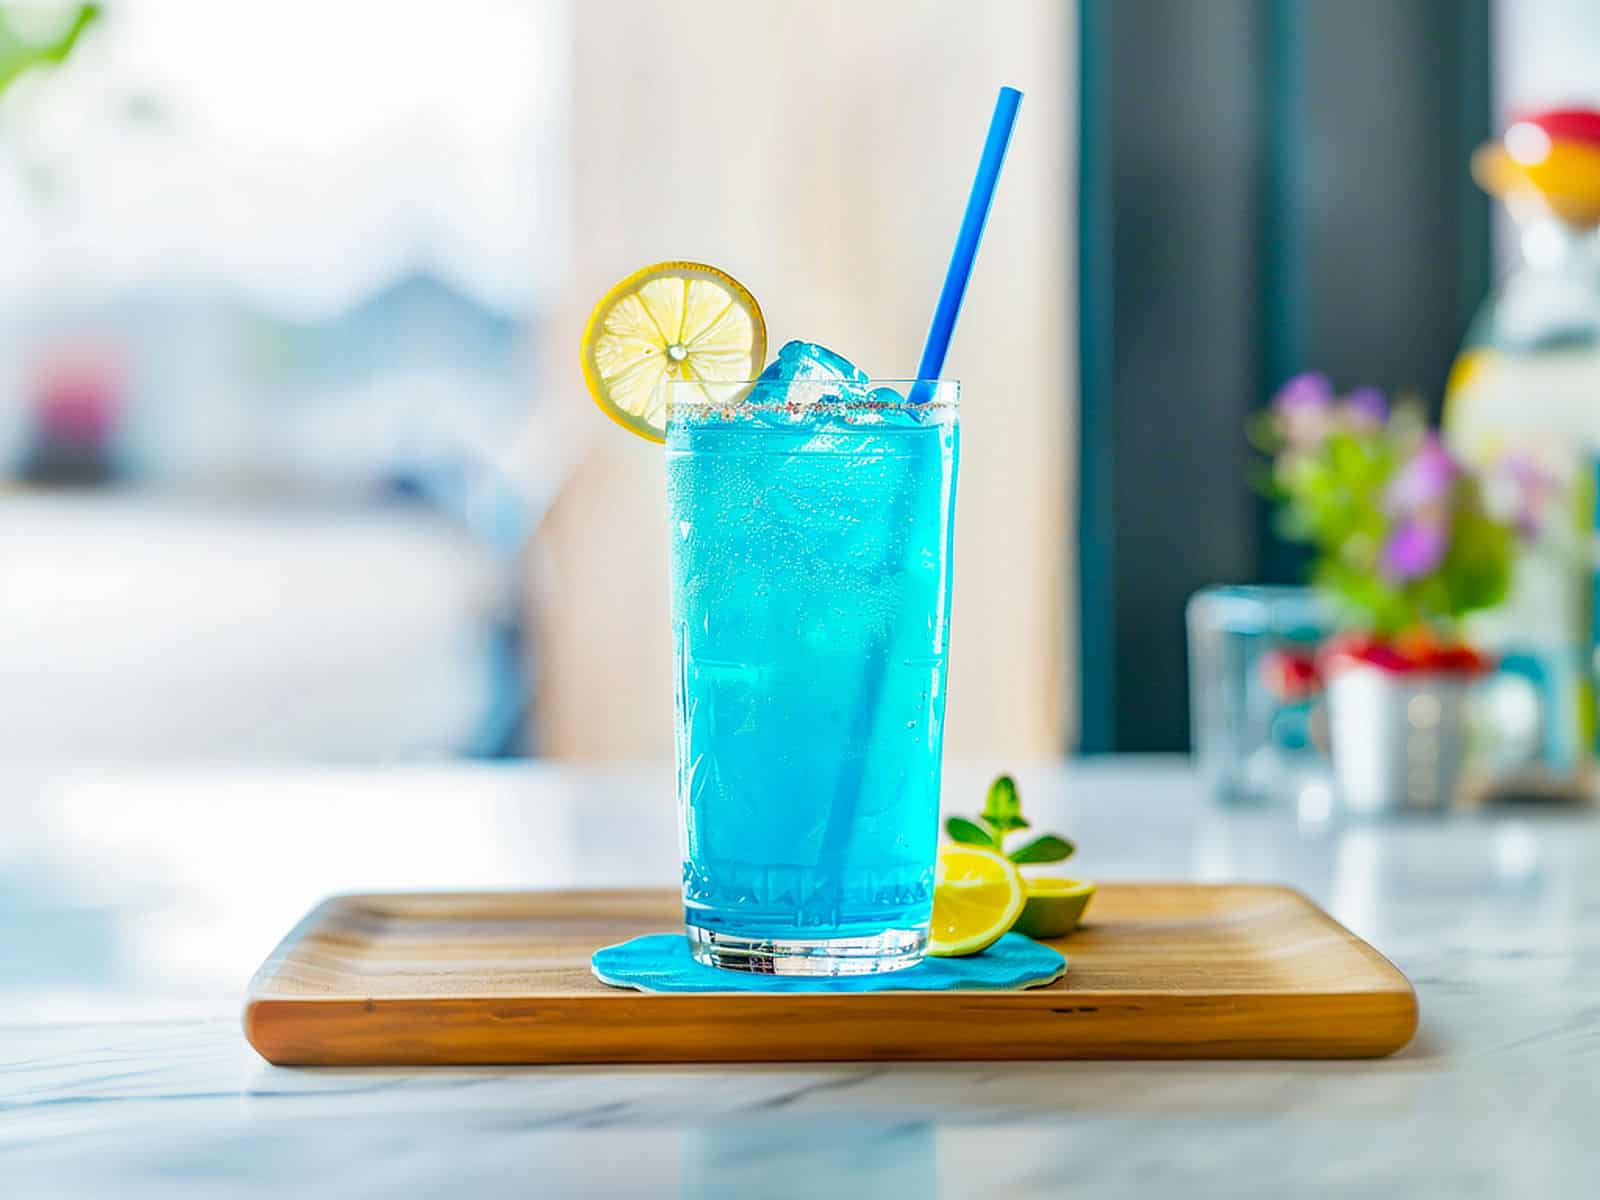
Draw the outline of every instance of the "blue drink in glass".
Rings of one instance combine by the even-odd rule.
[[[847,974],[897,969],[921,961],[930,916],[938,826],[953,507],[958,451],[955,384],[938,383],[928,404],[915,405],[862,379],[800,378],[758,388],[734,402],[692,384],[670,383],[667,445],[676,692],[677,784],[683,835],[686,926],[697,959],[713,965],[774,973]]]

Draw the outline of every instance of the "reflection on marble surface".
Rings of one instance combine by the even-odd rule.
[[[59,776],[5,781],[0,802],[0,1178],[4,1195],[588,1196],[1041,1195],[1348,1195],[1564,1197],[1593,1195],[1600,1145],[1590,1130],[1600,1109],[1600,828],[1591,814],[1548,812],[1344,827],[1206,806],[1183,763],[1144,760],[1018,771],[1034,819],[1079,841],[1073,871],[1097,878],[1281,879],[1302,887],[1398,963],[1420,989],[1422,1032],[1403,1054],[1382,1062],[966,1064],[313,1071],[270,1068],[241,1041],[236,1012],[244,980],[272,943],[317,897],[334,890],[670,883],[677,871],[669,771],[652,769],[444,768],[423,771]],[[972,809],[994,763],[950,771],[950,808]]]

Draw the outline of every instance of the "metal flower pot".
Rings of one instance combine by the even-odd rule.
[[[1445,811],[1455,802],[1466,747],[1465,698],[1472,677],[1464,673],[1397,672],[1366,664],[1345,664],[1330,676],[1326,692],[1331,750],[1337,794],[1345,811],[1360,815]]]

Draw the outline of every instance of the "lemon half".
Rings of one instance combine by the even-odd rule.
[[[927,953],[937,957],[964,956],[981,952],[1009,930],[1023,909],[1026,896],[1025,884],[1015,864],[998,853],[975,846],[948,843],[940,848]]]
[[[667,415],[659,384],[665,379],[721,383],[754,379],[762,370],[767,346],[764,318],[751,293],[723,270],[703,264],[680,261],[660,263],[635,272],[611,288],[592,311],[583,337],[582,360],[585,379],[596,404],[614,421],[638,435],[657,442],[664,441]]]

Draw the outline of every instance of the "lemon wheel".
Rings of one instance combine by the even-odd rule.
[[[714,384],[755,379],[763,367],[766,349],[765,319],[750,292],[724,271],[704,264],[678,261],[657,264],[633,273],[610,289],[593,310],[583,337],[582,364],[588,387],[599,408],[624,428],[653,441],[664,441],[667,417],[665,401],[659,386],[666,379]]]

